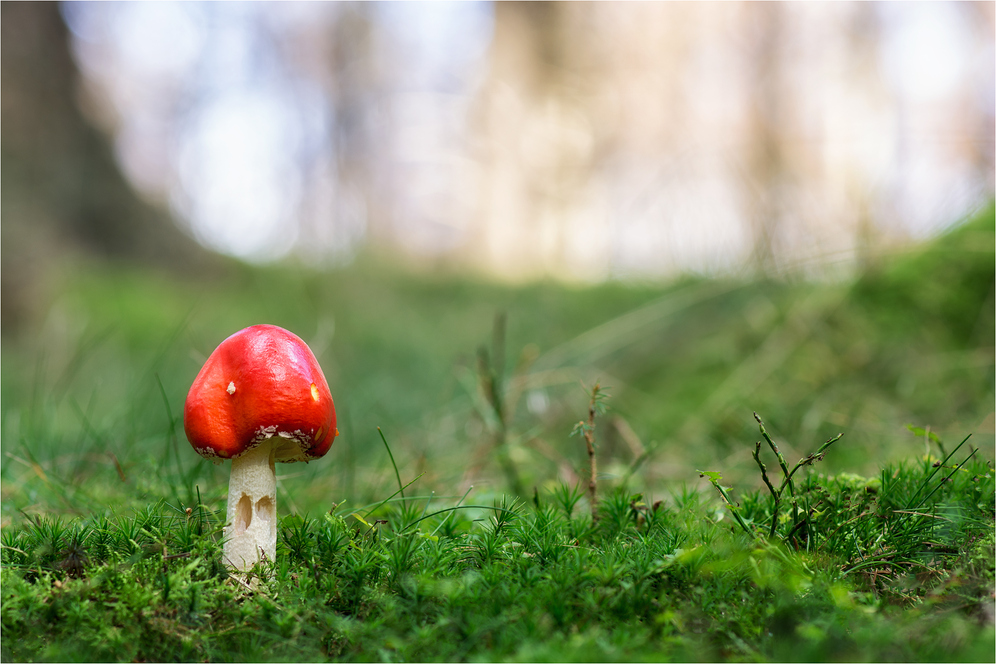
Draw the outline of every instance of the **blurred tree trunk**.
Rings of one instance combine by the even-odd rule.
[[[485,260],[501,272],[518,278],[569,274],[572,258],[567,251],[567,234],[571,232],[571,216],[579,204],[579,193],[591,177],[593,136],[582,98],[587,79],[579,71],[579,59],[588,47],[575,32],[572,20],[589,12],[588,6],[542,2],[501,2],[494,5],[494,33],[488,77],[477,119],[485,148],[481,157],[484,164],[482,222],[476,243],[482,248]]]
[[[2,328],[5,335],[22,328],[38,307],[53,272],[74,254],[147,263],[184,272],[217,264],[212,256],[177,228],[167,212],[142,201],[126,181],[116,165],[108,138],[85,120],[75,102],[78,72],[69,50],[69,34],[54,2],[4,2],[0,4],[0,75],[2,86],[0,154],[0,184],[3,192],[2,225]]]
[[[376,37],[374,20],[371,16],[374,5],[350,2],[339,5],[340,11],[327,36],[333,50],[325,65],[328,69],[325,88],[334,109],[336,128],[332,143],[341,191],[340,206],[349,204],[353,197],[362,202],[368,237],[373,241],[388,242],[391,231],[384,196],[379,194],[384,185],[378,178],[378,161],[383,149],[378,140],[378,106],[382,101],[382,88],[374,54]],[[352,213],[347,208],[336,211],[340,224],[349,222],[342,218]]]
[[[874,99],[882,93],[879,69],[868,67],[866,63],[875,61],[882,38],[881,20],[872,3],[857,3],[854,12],[845,25],[844,39],[847,45],[849,80],[860,90],[866,99]],[[855,250],[859,272],[864,274],[876,270],[878,266],[876,249],[882,241],[876,228],[873,206],[876,193],[874,189],[874,176],[865,171],[852,168],[847,187],[848,196],[853,200],[853,207],[857,217],[855,227]]]
[[[775,268],[776,246],[786,182],[781,143],[782,121],[780,67],[781,60],[779,49],[783,8],[777,3],[757,3],[749,7],[749,15],[753,20],[753,41],[748,55],[752,72],[750,89],[752,93],[749,111],[750,125],[748,133],[750,144],[747,161],[748,197],[754,204],[750,207],[750,216],[754,229],[753,265],[761,274]]]
[[[980,181],[991,186],[996,176],[996,153],[993,149],[996,138],[996,109],[991,100],[986,104],[973,104],[975,112],[968,116],[977,124],[974,133],[984,139],[975,143],[974,162],[976,172],[980,174]],[[992,42],[994,27],[996,23],[996,3],[988,2],[968,2],[957,5],[967,15],[968,23],[976,34],[977,43],[984,44]]]

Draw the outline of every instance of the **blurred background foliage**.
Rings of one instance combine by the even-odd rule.
[[[262,320],[296,330],[315,349],[333,389],[342,435],[325,460],[280,468],[282,499],[289,510],[323,510],[344,500],[361,504],[390,493],[393,477],[376,428],[382,428],[407,480],[423,472],[419,492],[455,497],[474,484],[479,492],[505,492],[516,480],[529,490],[560,480],[578,482],[586,463],[582,443],[568,434],[586,410],[585,386],[599,379],[612,395],[598,429],[603,482],[629,484],[661,498],[682,484],[696,482],[695,469],[721,469],[738,484],[756,481],[748,457],[757,433],[750,411],[761,412],[789,457],[802,456],[839,431],[845,434],[825,469],[872,473],[883,463],[926,453],[923,441],[906,430],[905,424],[928,426],[946,441],[974,432],[985,456],[992,457],[994,216],[991,208],[943,238],[886,262],[853,283],[684,279],[667,286],[604,285],[576,289],[552,282],[513,287],[437,274],[414,274],[366,257],[336,270],[237,266],[223,279],[166,278],[142,268],[78,262],[35,335],[3,346],[3,488],[5,517],[15,508],[90,512],[165,495],[189,506],[199,486],[205,500],[224,500],[227,468],[213,466],[193,453],[182,434],[181,404],[194,374],[215,345],[231,331]],[[490,373],[480,365],[480,349],[494,368],[501,361],[504,426],[487,398]],[[499,460],[506,453],[519,476],[510,479]]]
[[[2,3],[2,420],[2,507],[4,523],[33,511],[80,513],[120,510],[163,496],[183,505],[224,501],[228,470],[199,458],[184,439],[181,414],[186,391],[203,360],[224,337],[247,325],[268,321],[291,329],[308,341],[325,369],[337,407],[341,436],[325,460],[278,469],[281,510],[318,512],[345,501],[355,506],[391,494],[393,479],[376,427],[383,429],[406,480],[424,472],[416,491],[441,497],[578,482],[586,466],[583,442],[568,435],[586,412],[586,387],[599,380],[611,396],[597,429],[602,480],[663,497],[704,470],[721,470],[739,487],[750,486],[756,410],[789,456],[803,456],[840,431],[845,436],[827,459],[828,470],[874,473],[883,463],[926,452],[905,425],[927,426],[947,441],[973,432],[985,458],[993,458],[994,253],[992,80],[976,64],[992,45],[992,4],[964,5],[945,20],[966,32],[961,59],[926,92],[908,87],[903,36],[918,19],[872,5],[839,4],[827,33],[812,33],[822,16],[783,5],[611,7],[597,3],[481,4],[463,10],[341,3],[318,10],[257,3],[160,5],[152,18],[129,4]],[[284,167],[223,178],[226,153],[252,166],[270,153],[234,149],[256,131],[298,120],[303,98],[318,106],[322,130],[286,139],[294,149]],[[808,33],[843,51],[858,43],[882,71],[870,73],[853,60],[831,66],[798,45]],[[213,123],[220,109],[271,108],[244,92],[265,83],[295,111]],[[829,89],[820,108],[801,103],[797,69],[809,62]],[[876,114],[849,116],[828,112],[836,98],[879,100]],[[184,62],[156,60],[155,41],[187,34]],[[824,119],[817,141],[803,131],[812,117]],[[725,80],[737,82],[738,96],[714,96]],[[606,45],[623,33],[632,38],[616,51]],[[724,74],[724,61],[748,63]]]

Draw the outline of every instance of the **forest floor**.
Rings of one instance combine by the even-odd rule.
[[[95,264],[71,266],[32,329],[3,343],[0,494],[3,654],[4,661],[593,661],[782,660],[805,661],[994,661],[994,614],[994,215],[992,207],[940,238],[900,254],[869,259],[858,276],[832,280],[687,278],[669,285],[611,283],[584,288],[545,283],[516,287],[438,273],[410,273],[368,257],[334,270],[236,266],[211,283],[182,282],[143,269]],[[228,470],[200,459],[183,439],[182,402],[195,372],[219,341],[241,327],[262,322],[281,324],[306,339],[327,373],[342,433],[325,460],[278,468],[278,555],[245,577],[226,572],[219,551]],[[598,458],[597,504],[589,496],[588,435]]]

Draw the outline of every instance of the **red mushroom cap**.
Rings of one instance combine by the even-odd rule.
[[[184,428],[188,439],[197,452],[208,458],[232,459],[255,447],[267,438],[274,437],[275,461],[288,462],[316,459],[326,454],[337,435],[335,410],[328,385],[316,358],[304,341],[289,331],[274,325],[255,325],[239,331],[222,342],[209,357],[192,384],[184,406]]]

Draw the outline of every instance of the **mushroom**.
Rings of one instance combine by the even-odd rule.
[[[276,491],[275,462],[309,461],[324,456],[338,434],[334,406],[326,380],[314,355],[304,341],[289,331],[273,325],[255,325],[237,332],[223,341],[211,354],[193,382],[184,406],[184,427],[188,440],[199,454],[218,463],[228,459],[232,460],[226,519],[224,557],[230,567],[244,571],[261,559],[275,560],[276,542]]]

